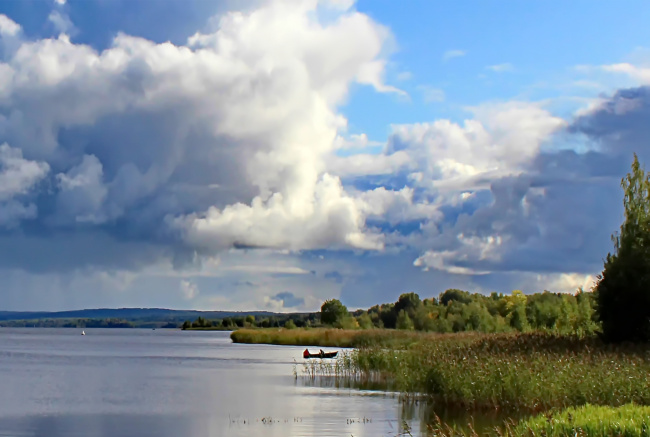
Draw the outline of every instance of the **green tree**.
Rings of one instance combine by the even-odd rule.
[[[414,317],[416,311],[422,304],[421,300],[418,294],[413,292],[409,293],[405,293],[400,296],[394,307],[394,311],[398,313],[402,310],[406,311],[410,318]]]
[[[585,293],[581,288],[576,296],[578,306],[577,315],[576,326],[575,328],[578,334],[585,335],[593,334],[597,330],[597,325],[593,319],[594,314],[594,310],[592,302],[592,295]]]
[[[192,327],[197,328],[202,328],[206,327],[206,320],[199,316],[196,321],[192,323]]]
[[[359,328],[359,324],[356,319],[356,318],[350,315],[351,314],[347,314],[339,320],[334,326],[337,328],[346,329],[357,329]]]
[[[182,326],[182,330],[185,330],[190,328],[191,327],[191,323],[189,321],[185,321]]]
[[[368,313],[364,312],[363,314],[359,315],[356,319],[360,328],[363,329],[370,329],[374,328],[373,320],[371,318],[368,314]]]
[[[234,323],[231,318],[223,318],[221,322],[222,327],[230,329],[232,329],[234,325]]]
[[[284,325],[284,328],[289,329],[294,329],[296,328],[296,324],[295,323],[292,319],[288,319]]]
[[[411,319],[408,314],[405,310],[400,310],[397,317],[396,327],[397,329],[406,330],[414,330],[414,325]]]
[[[320,317],[323,324],[333,325],[341,322],[345,318],[349,316],[348,310],[346,306],[341,303],[338,299],[332,299],[325,301],[321,307],[321,312]]]
[[[526,309],[525,305],[520,304],[516,304],[512,309],[509,317],[510,319],[510,326],[517,330],[521,332],[527,332],[530,328],[526,314]]]
[[[394,309],[394,304],[390,303],[391,304],[384,304],[379,307],[379,315],[382,323],[385,328],[390,329],[394,329],[396,326],[397,317],[397,313]]]
[[[471,297],[469,293],[465,291],[456,289],[448,289],[439,296],[439,300],[441,305],[447,305],[451,302],[455,301],[466,304],[471,302]]]
[[[619,233],[612,236],[615,251],[607,255],[602,273],[599,277],[596,288],[598,314],[602,325],[603,335],[606,340],[615,342],[626,341],[650,341],[650,176],[640,164],[635,153],[631,171],[620,181],[624,194],[624,220]]]

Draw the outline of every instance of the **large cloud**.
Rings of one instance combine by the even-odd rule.
[[[136,239],[173,246],[178,251],[216,252],[236,245],[304,249],[333,247],[382,248],[382,239],[365,228],[364,203],[347,194],[336,177],[327,174],[323,157],[333,150],[337,132],[346,122],[336,111],[353,82],[371,85],[381,92],[399,91],[382,83],[385,44],[390,34],[367,16],[351,10],[349,2],[281,1],[267,3],[249,12],[233,12],[221,16],[215,33],[191,35],[186,46],[160,44],[123,34],[117,35],[111,47],[101,52],[73,42],[64,34],[54,39],[24,41],[0,68],[0,140],[10,144],[4,147],[26,163],[19,169],[10,168],[1,176],[29,186],[49,169],[47,188],[39,192],[36,206],[19,209],[16,204],[5,205],[2,216],[14,222],[22,217],[37,218],[39,233],[48,237],[74,228],[106,234],[115,241]],[[20,27],[3,15],[2,35],[16,36]],[[327,22],[317,18],[323,9],[329,9]],[[16,180],[18,170],[26,175]]]
[[[0,226],[9,227],[16,227],[24,219],[34,218],[37,214],[37,208],[33,203],[20,199],[25,197],[34,187],[36,183],[43,179],[49,170],[47,163],[25,160],[20,149],[12,148],[5,144],[0,145]]]
[[[616,230],[622,219],[620,180],[628,169],[634,151],[647,163],[650,158],[648,119],[650,104],[648,88],[619,90],[616,94],[582,114],[565,129],[567,135],[582,137],[586,150],[581,152],[557,147],[537,150],[527,155],[517,154],[515,158],[521,170],[518,174],[492,179],[489,185],[487,201],[474,206],[469,212],[460,212],[452,226],[436,228],[427,244],[431,246],[415,262],[415,266],[443,270],[454,273],[477,274],[496,272],[519,272],[567,274],[582,277],[595,274],[602,268],[602,260],[611,247],[609,235]],[[467,196],[468,200],[480,194],[480,189]],[[532,144],[524,138],[519,144]],[[499,164],[501,170],[513,167]]]
[[[378,145],[362,134],[346,136],[347,120],[338,113],[354,83],[367,85],[382,93],[403,93],[382,80],[391,33],[364,14],[356,12],[351,1],[282,1],[247,2],[247,11],[223,13],[202,32],[193,33],[184,44],[160,43],[121,33],[105,51],[74,42],[65,34],[49,39],[26,40],[18,23],[0,15],[0,246],[0,267],[12,274],[16,302],[26,270],[45,278],[80,271],[91,281],[70,280],[76,291],[91,287],[90,282],[133,291],[145,283],[173,299],[190,298],[202,307],[278,306],[317,309],[323,299],[343,293],[349,303],[361,306],[395,298],[398,291],[418,291],[429,296],[447,287],[506,291],[510,288],[567,290],[589,282],[610,246],[609,235],[621,222],[619,182],[636,150],[646,162],[650,158],[648,118],[650,105],[647,88],[624,90],[566,121],[554,115],[542,104],[519,101],[484,104],[470,107],[465,121],[437,120],[393,126],[381,153],[367,153]],[[582,150],[568,147],[581,141]],[[85,294],[78,302],[92,302]]]
[[[374,184],[379,187],[361,194],[365,198],[394,198],[396,193],[408,193],[399,205],[400,220],[390,220],[391,207],[385,206],[375,218],[398,225],[387,230],[386,245],[420,250],[413,263],[415,267],[430,271],[475,276],[477,283],[491,283],[488,275],[499,276],[502,283],[507,281],[503,274],[510,274],[510,283],[519,284],[525,279],[531,284],[540,284],[535,275],[564,275],[548,281],[558,287],[574,283],[561,279],[567,277],[590,278],[602,268],[602,260],[611,247],[609,236],[618,226],[622,217],[620,179],[626,173],[634,151],[646,162],[650,157],[648,120],[648,89],[638,88],[619,91],[609,99],[580,112],[575,120],[567,122],[554,116],[536,104],[511,102],[499,105],[485,105],[473,109],[476,118],[458,124],[444,120],[428,123],[395,126],[384,151],[381,155],[358,154],[353,161],[342,157],[333,158],[334,167],[349,184],[366,189]],[[400,185],[398,181],[409,186],[398,191],[386,189]],[[413,212],[424,207],[427,213],[419,216]],[[568,147],[579,143],[580,152]]]

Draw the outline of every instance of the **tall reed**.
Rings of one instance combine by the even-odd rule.
[[[440,334],[428,334],[403,331],[378,329],[362,330],[351,330],[324,328],[295,329],[273,328],[253,328],[249,329],[239,329],[231,333],[231,339],[236,343],[291,345],[332,347],[361,347],[373,345],[392,346],[401,346],[406,343],[418,341],[423,338],[438,336]]]
[[[347,373],[360,380],[384,381],[399,391],[411,394],[426,394],[435,402],[445,405],[476,409],[512,409],[532,411],[541,411],[549,408],[591,404],[616,406],[631,402],[650,405],[650,346],[608,346],[593,338],[584,339],[540,333],[526,334],[440,336],[390,347],[376,346],[362,347],[339,358]]]

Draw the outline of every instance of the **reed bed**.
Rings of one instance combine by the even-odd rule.
[[[344,378],[353,378],[359,381],[383,381],[392,388],[408,395],[424,394],[434,402],[445,406],[466,408],[474,410],[495,409],[536,412],[555,407],[577,406],[587,404],[617,406],[632,402],[642,405],[650,405],[650,346],[608,346],[593,338],[584,339],[541,333],[526,334],[455,335],[438,335],[433,342],[429,337],[416,342],[406,341],[400,347],[366,346],[340,356],[338,366]]]
[[[406,344],[417,342],[424,338],[431,338],[441,335],[382,329],[362,330],[349,330],[326,328],[302,328],[296,329],[274,328],[244,328],[231,332],[231,340],[236,343],[263,344],[337,347],[343,347],[348,348],[373,346],[393,347],[391,346],[402,347]]]

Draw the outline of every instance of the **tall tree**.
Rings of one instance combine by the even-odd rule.
[[[344,318],[348,317],[349,315],[347,307],[341,303],[338,299],[331,299],[324,302],[321,307],[321,322],[324,324],[334,325],[334,324],[342,322]]]
[[[624,191],[624,201],[625,217],[619,233],[612,236],[615,251],[608,254],[604,264],[604,269],[596,284],[598,314],[602,323],[603,335],[606,340],[615,342],[626,341],[650,341],[650,176],[640,164],[635,153],[631,171],[622,180],[621,185]]]
[[[410,318],[413,318],[418,307],[422,305],[421,299],[417,293],[412,292],[408,293],[401,294],[397,302],[395,303],[394,310],[398,315],[401,310],[406,311]]]

